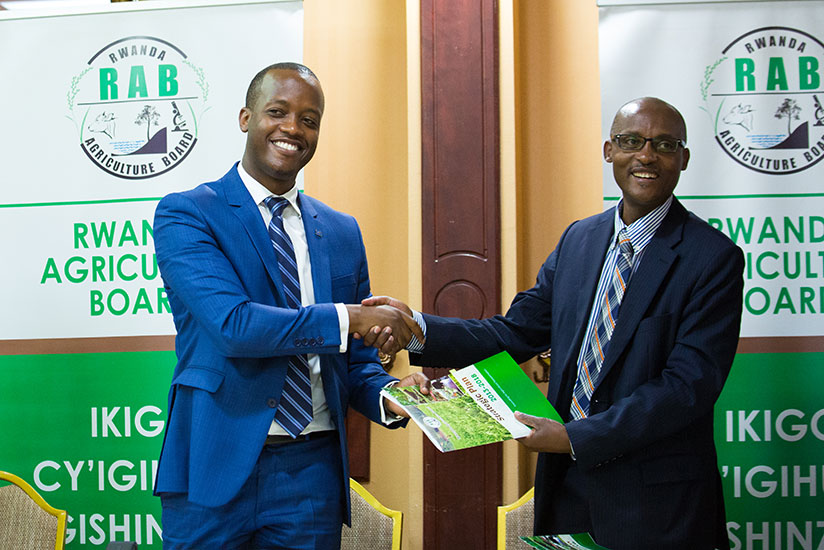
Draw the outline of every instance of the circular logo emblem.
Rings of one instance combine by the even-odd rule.
[[[787,27],[766,27],[747,32],[730,42],[715,61],[707,67],[700,87],[705,110],[714,121],[715,140],[732,160],[756,172],[778,175],[798,173],[824,159],[824,95],[821,91],[824,47],[821,41],[808,33]]]
[[[439,420],[437,418],[428,416],[423,418],[423,423],[427,426],[433,429],[435,429],[439,428],[441,424]]]
[[[198,117],[206,110],[208,87],[202,69],[192,63],[178,47],[157,37],[133,36],[117,40],[105,46],[93,55],[82,72],[73,78],[67,95],[70,116],[79,130],[81,149],[94,164],[111,175],[126,179],[147,179],[167,172],[185,160],[197,142]]]

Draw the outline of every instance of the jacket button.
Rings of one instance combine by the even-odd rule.
[[[302,340],[302,344],[303,346],[307,346],[309,344],[309,340],[307,338],[303,338]]]
[[[315,338],[310,338],[309,340],[309,344],[310,346],[314,346],[318,343],[317,342]]]
[[[267,399],[267,405],[271,408],[276,408],[277,406],[277,400],[274,398],[271,398]]]
[[[321,336],[317,338],[317,342],[319,345],[323,345],[324,343],[324,338]]]
[[[300,347],[302,345],[301,343],[301,339],[297,338],[294,340],[294,344],[296,347]]]

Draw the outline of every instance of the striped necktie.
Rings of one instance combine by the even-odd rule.
[[[297,437],[312,420],[313,413],[308,361],[306,355],[296,355],[291,357],[280,401],[274,419],[293,437]],[[289,204],[287,199],[270,196],[263,200],[273,215],[267,230],[275,250],[288,306],[294,309],[301,308],[301,295],[297,265],[293,245],[284,228],[282,216],[284,208]]]
[[[633,249],[625,229],[621,229],[618,234],[618,245],[620,250],[604,300],[601,304],[596,322],[595,329],[585,343],[586,347],[583,362],[579,370],[573,394],[571,413],[573,419],[578,420],[588,416],[591,397],[598,382],[608,345],[613,333],[618,316],[619,308],[630,278]]]

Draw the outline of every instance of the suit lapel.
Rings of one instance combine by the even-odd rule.
[[[313,203],[311,198],[301,193],[299,199],[311,264],[312,278],[314,290],[315,303],[332,303],[331,275],[329,260],[330,254],[328,242],[329,230],[325,222],[319,215]]]
[[[241,224],[259,255],[270,278],[273,282],[278,296],[278,303],[286,303],[282,288],[282,282],[273,246],[262,220],[258,205],[254,203],[252,198],[239,176],[235,166],[224,178],[224,192],[226,199],[234,214],[238,217]]]
[[[599,380],[603,381],[610,370],[626,348],[650,304],[658,294],[661,285],[679,255],[673,249],[681,240],[687,212],[677,200],[674,198],[670,210],[653,238],[648,244],[643,254],[641,263],[633,274],[625,296],[620,308],[618,320],[608,348],[605,360]]]
[[[572,247],[572,253],[565,253],[563,260],[565,272],[577,274],[574,279],[575,288],[566,288],[562,291],[576,296],[574,306],[574,323],[575,331],[572,341],[579,344],[568,353],[565,363],[560,370],[561,376],[555,378],[551,377],[548,392],[550,399],[565,411],[569,410],[573,386],[578,372],[577,361],[592,306],[594,296],[606,254],[614,228],[614,209],[609,209],[598,216],[592,227],[583,232],[582,238],[566,245]],[[593,258],[601,258],[598,263],[592,262]]]
[[[577,329],[576,340],[581,342],[590,315],[593,299],[606,255],[606,251],[610,244],[610,240],[614,230],[614,210],[610,209],[602,215],[595,226],[587,233],[578,250],[587,252],[586,254],[580,253],[575,258],[581,263],[576,270],[581,276],[576,308],[576,325]],[[597,264],[591,261],[596,251],[599,255],[601,261]]]

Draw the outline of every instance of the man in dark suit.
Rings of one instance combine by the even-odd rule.
[[[256,548],[327,549],[339,547],[341,524],[349,521],[348,465],[344,417],[350,405],[374,421],[398,428],[401,408],[381,401],[380,388],[398,381],[383,371],[376,351],[347,336],[386,322],[403,341],[420,330],[411,318],[389,306],[377,310],[359,305],[370,293],[365,252],[357,221],[296,190],[295,177],[315,153],[324,105],[323,93],[315,75],[303,65],[287,63],[267,67],[252,80],[239,119],[240,130],[248,135],[243,159],[219,180],[162,199],[156,210],[154,233],[157,257],[175,322],[177,363],[171,384],[168,420],[155,488],[162,501],[164,549],[214,549]],[[429,382],[418,372],[399,382],[403,385]]]
[[[521,443],[540,454],[536,473],[535,534],[590,532],[598,543],[615,550],[701,550],[728,547],[723,498],[713,438],[713,408],[727,377],[737,346],[742,308],[744,254],[730,240],[685,209],[672,193],[689,160],[684,119],[674,107],[656,98],[642,98],[627,103],[617,113],[602,151],[623,194],[618,206],[569,226],[538,274],[536,286],[517,295],[505,315],[482,320],[447,319],[423,314],[427,340],[412,361],[425,366],[464,366],[505,349],[521,362],[551,347],[552,363],[547,397],[565,420],[565,424],[521,414],[518,418],[534,429]],[[364,336],[364,343],[380,345],[390,336],[375,327]],[[398,301],[377,296],[364,304],[391,304],[421,318]]]

